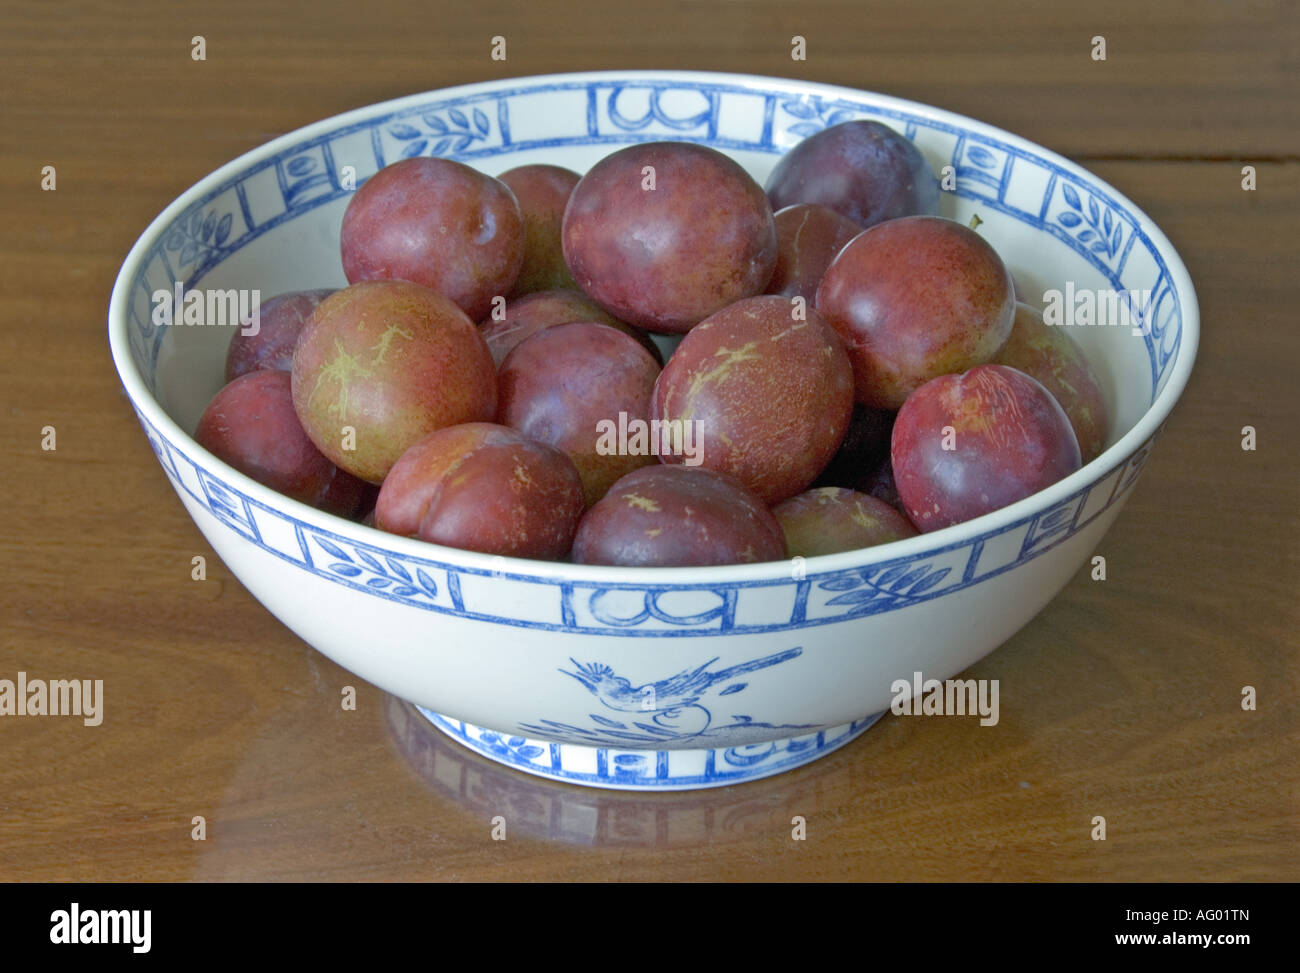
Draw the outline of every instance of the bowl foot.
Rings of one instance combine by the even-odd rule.
[[[503,765],[549,779],[592,787],[636,791],[675,791],[727,786],[763,778],[805,765],[847,744],[875,723],[883,713],[870,715],[848,724],[774,741],[730,747],[663,750],[630,750],[545,741],[487,729],[416,707],[418,711],[439,729],[466,748]]]

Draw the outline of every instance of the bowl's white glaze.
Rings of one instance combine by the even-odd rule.
[[[254,596],[303,639],[347,669],[436,715],[438,725],[477,750],[519,768],[581,783],[647,789],[710,786],[761,777],[813,759],[852,738],[890,704],[894,679],[951,677],[990,652],[1032,618],[1088,559],[1125,502],[1192,367],[1199,333],[1196,297],[1181,259],[1149,218],[1102,180],[1053,153],[1003,131],[938,109],[867,92],[789,80],[698,72],[636,71],[510,79],[426,93],[354,111],[291,133],[216,170],[175,201],[145,230],[122,266],[109,312],[110,343],[120,377],[164,470],[204,536]],[[621,144],[644,139],[690,139],[729,152],[762,183],[780,153],[808,134],[855,116],[880,119],[913,139],[939,175],[949,165],[957,187],[943,196],[943,214],[965,221],[974,213],[1030,300],[1063,286],[1134,292],[1146,334],[1115,326],[1072,329],[1096,367],[1114,414],[1105,454],[1045,491],[977,520],[891,545],[803,561],[698,569],[620,569],[496,558],[383,534],[288,500],[223,464],[190,438],[198,417],[221,383],[228,328],[152,324],[151,294],[174,287],[258,289],[266,297],[287,290],[344,285],[337,235],[351,188],[389,162],[411,155],[445,154],[492,173],[542,161],[582,171]]]

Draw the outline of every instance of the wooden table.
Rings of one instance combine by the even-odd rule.
[[[1297,807],[1297,278],[1300,183],[1296,4],[1285,2],[918,3],[702,2],[436,5],[405,3],[228,4],[218,13],[153,0],[128,5],[3,3],[0,261],[5,528],[0,566],[0,676],[77,674],[105,680],[106,720],[94,729],[70,719],[0,718],[0,880],[448,879],[1275,880],[1300,878]],[[854,744],[798,772],[742,787],[676,796],[625,796],[545,783],[497,768],[426,729],[405,705],[362,683],[355,713],[340,710],[339,687],[360,682],[310,649],[264,610],[212,554],[161,475],[106,353],[105,315],[111,284],[132,241],[166,204],[210,170],[277,135],[331,114],[410,92],[496,77],[615,67],[701,68],[794,76],[889,92],[987,120],[1076,158],[1144,207],[1183,254],[1198,289],[1204,330],[1197,368],[1136,493],[1103,545],[1110,577],[1099,584],[1082,571],[1037,619],[971,672],[1019,687],[993,730],[962,720],[885,719]],[[494,813],[516,821],[505,842],[489,838]],[[209,581],[189,580],[194,555],[208,556]],[[507,61],[489,59],[492,36],[507,37]],[[807,38],[807,62],[790,60],[794,34]],[[806,817],[807,841],[791,841],[792,816]],[[57,191],[40,190],[44,165],[56,166]],[[1241,167],[1255,165],[1258,189],[1243,192]],[[1093,815],[1107,817],[1107,840],[1091,840]],[[1257,429],[1258,449],[1242,451],[1242,426]],[[1258,710],[1242,711],[1244,685],[1257,688]],[[205,36],[207,61],[191,59],[192,36]],[[1106,37],[1107,60],[1089,57],[1095,35]],[[41,449],[43,426],[57,429],[57,450]],[[206,841],[191,840],[194,816],[207,819]]]

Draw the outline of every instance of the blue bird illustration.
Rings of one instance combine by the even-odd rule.
[[[616,674],[611,667],[598,663],[581,664],[570,657],[577,671],[559,670],[582,684],[609,709],[628,713],[659,714],[694,705],[711,687],[728,679],[784,662],[801,655],[802,649],[798,647],[737,665],[715,672],[705,671],[717,661],[716,657],[693,669],[688,669],[665,679],[640,686],[633,686],[629,680]]]

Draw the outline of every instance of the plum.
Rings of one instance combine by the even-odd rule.
[[[735,161],[707,146],[682,142],[646,142],[620,149],[597,162],[574,188],[565,213],[562,230],[563,252],[569,269],[582,290],[616,317],[653,332],[680,334],[734,301],[763,292],[771,277],[778,252],[772,209],[760,186]]]
[[[991,362],[1010,336],[1015,307],[1010,274],[993,248],[974,231],[952,219],[913,215],[878,224],[852,240],[831,263],[817,291],[816,306],[846,342],[853,366],[857,401],[876,408],[898,409],[912,392],[931,379]]]
[[[855,120],[833,125],[802,140],[781,158],[770,175],[766,188],[773,208],[778,210],[795,204],[811,203],[824,205],[866,228],[888,220],[911,215],[936,215],[939,211],[940,187],[927,161],[912,142],[884,124],[868,120]]]
[[[298,337],[309,316],[320,302],[333,293],[335,289],[319,289],[284,293],[273,297],[260,305],[257,333],[245,333],[242,327],[233,334],[228,350],[226,365],[226,378],[227,382],[249,372],[264,369],[291,371],[292,358]]]
[[[660,366],[634,338],[605,324],[577,322],[546,328],[523,341],[507,356],[498,373],[498,422],[564,451],[574,462],[582,478],[585,502],[588,507],[601,498],[615,481],[634,469],[657,461],[649,448],[639,452],[620,450],[617,431],[634,423],[648,425],[651,397]]]
[[[976,367],[961,375],[947,375],[934,379],[912,394],[899,412],[892,432],[891,455],[895,482],[910,521],[923,532],[935,531],[994,511],[1036,493],[1078,469],[1081,464],[1078,442],[1063,408],[1041,384],[1023,372],[1004,365],[992,364]]]
[[[385,480],[376,505],[375,524],[380,529],[434,543],[491,554],[557,560],[567,554],[583,507],[581,478],[572,462],[558,449],[531,440],[512,429],[491,423],[473,422],[439,429],[418,440],[402,455]]]
[[[194,439],[215,456],[256,481],[294,499],[339,516],[353,517],[367,498],[367,484],[340,469],[316,448],[301,426],[294,409],[290,375],[283,370],[256,370],[237,377],[219,391],[200,417]]]
[[[662,365],[662,353],[652,339],[642,331],[610,315],[601,307],[577,290],[558,289],[531,293],[506,303],[502,317],[490,316],[479,324],[498,367],[512,349],[530,335],[553,325],[584,321],[606,324],[632,336]]]
[[[683,443],[693,442],[694,457],[681,450],[660,457],[664,463],[695,463],[733,476],[769,504],[799,493],[811,484],[838,449],[848,427],[853,407],[853,372],[840,338],[813,308],[805,308],[800,321],[790,300],[777,296],[759,296],[741,300],[707,318],[683,338],[654,385],[653,419],[681,424]]]
[[[906,516],[907,512],[899,496],[894,480],[891,459],[887,455],[877,467],[855,483],[853,488],[886,503]]]
[[[778,254],[775,269],[766,293],[792,297],[803,297],[809,304],[814,301],[817,288],[827,268],[843,247],[863,230],[858,224],[825,206],[814,204],[796,204],[777,211],[774,216],[778,242]]]
[[[522,267],[510,296],[519,296],[533,292],[561,288],[577,288],[564,260],[561,239],[561,229],[564,211],[573,188],[581,178],[577,172],[553,165],[536,164],[518,167],[503,173],[497,177],[514,192],[520,208],[525,232],[524,258]]]
[[[900,512],[881,500],[849,489],[829,487],[813,489],[786,500],[771,509],[783,530],[789,555],[809,557],[854,550],[916,536],[917,530]]]
[[[370,483],[381,483],[395,461],[415,440],[440,427],[473,421],[491,421],[496,412],[496,374],[490,351],[474,323],[449,299],[413,282],[393,280],[357,283],[325,299],[313,313],[301,335],[294,356],[292,375],[294,404],[303,427],[317,447],[336,464]]]
[[[525,254],[524,226],[518,202],[507,185],[470,167],[448,159],[421,157],[403,160],[381,169],[357,190],[344,213],[341,234],[342,263],[348,282],[401,279],[419,283],[448,297],[475,321],[487,314],[493,297],[506,294],[518,278]]]
[[[1097,379],[1081,348],[1062,328],[1047,326],[1040,311],[1026,304],[1017,303],[1011,336],[996,358],[997,363],[1017,368],[1039,381],[1060,403],[1070,421],[1079,443],[1082,463],[1088,463],[1103,451],[1108,435],[1108,408]]]
[[[576,563],[630,566],[705,566],[778,560],[785,557],[785,541],[779,524],[761,500],[730,476],[701,468],[661,464],[643,467],[624,476],[612,486],[606,495],[583,515],[574,538],[572,557]]]
[[[895,416],[893,411],[873,409],[855,403],[846,434],[838,450],[814,482],[817,486],[840,487],[859,489],[858,484],[877,468],[882,461],[888,458],[891,431]]]

